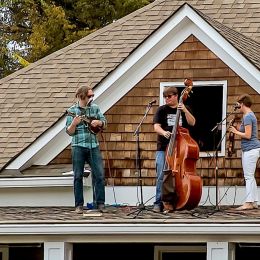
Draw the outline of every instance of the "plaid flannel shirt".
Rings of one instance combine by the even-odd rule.
[[[86,123],[82,121],[81,123],[77,125],[76,130],[74,134],[70,134],[67,130],[68,126],[72,123],[73,119],[73,116],[69,115],[67,115],[66,122],[66,131],[71,137],[72,135],[72,140],[71,145],[74,146],[79,146],[87,148],[96,148],[99,144],[98,140],[96,135],[92,133],[89,129],[89,127]],[[103,122],[103,128],[105,128],[107,124],[107,122],[104,116],[100,110],[99,106],[93,103],[88,107],[84,108],[80,107],[78,102],[72,106],[68,109],[68,111],[76,115],[83,116],[85,116],[89,118],[94,118]]]

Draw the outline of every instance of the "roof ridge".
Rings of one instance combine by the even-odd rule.
[[[221,23],[213,18],[212,18],[206,14],[202,12],[202,11],[187,3],[186,4],[188,5],[201,16],[206,17],[208,20],[205,21],[208,21],[209,20],[214,22],[215,23],[219,25],[237,33],[243,37],[249,39],[247,40],[253,41],[257,44],[260,44],[260,42],[256,41],[255,39],[251,38],[236,30],[230,27],[229,26],[222,23]]]
[[[200,10],[187,3],[186,4],[191,8],[206,22],[212,27],[227,40],[230,44],[234,46],[234,48],[251,63],[255,65],[259,70],[260,68],[260,62],[256,59],[252,57],[253,56],[246,52],[248,51],[246,50],[256,52],[257,55],[260,52],[256,49],[260,47],[260,42],[257,41],[251,38],[224,24],[223,24],[207,15]],[[237,41],[237,37],[239,37],[239,40],[240,46]],[[230,35],[224,34],[228,32],[231,33]],[[249,42],[250,44],[250,50],[248,49]],[[245,48],[244,52],[241,49]],[[257,45],[257,47],[255,46],[253,45]],[[259,59],[260,61],[260,56]]]

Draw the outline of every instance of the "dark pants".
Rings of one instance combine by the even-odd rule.
[[[93,192],[93,198],[94,206],[96,207],[101,204],[105,204],[105,196],[104,173],[103,162],[99,148],[100,147],[93,148],[91,149],[82,147],[72,146],[72,158],[74,177],[74,188],[75,206],[84,206],[83,187],[83,178],[84,168],[86,161],[90,165],[91,169],[92,178]]]

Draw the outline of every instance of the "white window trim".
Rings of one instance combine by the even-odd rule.
[[[2,256],[1,260],[8,260],[9,258],[9,249],[6,245],[6,248],[5,246],[1,246],[0,249],[0,253],[2,253]]]
[[[193,86],[221,86],[223,87],[222,111],[222,120],[224,120],[222,123],[221,149],[218,153],[218,156],[225,156],[225,150],[226,136],[224,136],[226,132],[226,123],[224,119],[226,118],[227,95],[227,81],[225,80],[223,81],[195,81],[193,82]],[[163,91],[165,87],[175,86],[176,87],[184,87],[184,83],[182,82],[161,82],[160,85],[160,90],[159,105],[163,105],[164,104]],[[201,157],[210,157],[214,156],[215,151],[210,151],[208,152],[200,152],[199,155]]]
[[[205,246],[197,245],[199,246],[193,245],[178,245],[174,246],[155,246],[154,253],[154,260],[162,260],[162,254],[165,253],[184,253],[191,252],[189,253],[202,252],[207,252],[207,248],[205,244]]]

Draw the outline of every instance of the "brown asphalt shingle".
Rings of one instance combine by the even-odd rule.
[[[68,46],[5,78],[0,81],[0,143],[0,171],[16,156],[37,139],[40,135],[54,124],[62,117],[66,109],[73,103],[75,89],[82,83],[94,86],[98,84],[124,60],[136,48],[171,15],[182,5],[185,1],[159,0],[107,26]],[[239,0],[235,1],[219,0],[197,1],[186,1],[203,14],[209,15],[205,19],[229,40],[252,62],[259,67],[259,56],[253,57],[259,49],[259,45],[260,35],[259,25],[260,17],[260,2],[253,0]],[[238,42],[236,37],[232,38],[236,34],[232,30],[227,34],[218,24],[214,24],[213,19],[251,38],[242,37],[244,42]],[[249,42],[252,52],[246,47]]]
[[[97,212],[91,212],[87,210],[84,210],[84,215],[75,213],[75,207],[0,207],[0,224],[13,224],[17,225],[30,224],[41,224],[46,223],[50,224],[67,223],[83,223],[100,224],[104,223],[109,224],[127,224],[131,223],[142,224],[147,224],[151,223],[156,224],[168,224],[195,223],[213,225],[217,223],[230,224],[239,223],[254,224],[259,224],[260,216],[260,209],[241,211],[235,211],[233,207],[222,206],[218,211],[215,207],[207,206],[198,207],[192,210],[187,210],[177,211],[170,213],[158,213],[152,212],[152,206],[147,206],[143,211],[135,207],[125,206],[116,207],[112,206],[107,206],[107,213],[102,213],[102,215],[98,216]]]
[[[226,39],[236,48],[239,50],[241,54],[245,56],[245,57],[257,67],[260,68],[260,43],[259,43],[252,39],[242,34],[235,31],[235,30],[231,29],[227,26],[224,25],[219,22],[212,19],[208,16],[204,14],[200,11],[195,9],[199,15],[203,18],[213,27]]]

